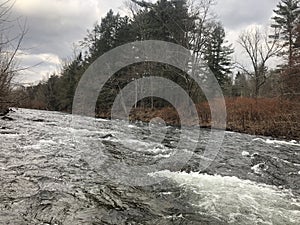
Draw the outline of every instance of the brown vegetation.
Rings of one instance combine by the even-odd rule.
[[[293,139],[300,140],[300,101],[290,101],[277,98],[260,98],[256,99],[250,98],[226,98],[227,118],[227,130],[257,135],[262,135],[280,138]],[[162,118],[168,124],[178,126],[180,125],[180,120],[175,109],[171,107],[160,108],[160,109],[139,108],[131,110],[130,119],[133,120],[137,120],[146,122],[150,122],[153,118],[158,117]],[[208,128],[212,126],[218,128],[217,121],[211,121],[211,111],[208,102],[204,102],[197,105],[197,107],[199,118],[200,126]],[[109,118],[109,112],[99,114],[99,117]],[[189,121],[188,124],[182,124],[185,125],[195,125],[195,121]]]
[[[253,99],[249,98],[238,98],[234,99],[226,99],[227,111],[228,115],[227,122],[227,128],[230,130],[252,134],[270,136],[286,138],[293,139],[300,139],[300,105],[299,101],[292,101],[284,100],[277,98],[268,99],[268,98]]]

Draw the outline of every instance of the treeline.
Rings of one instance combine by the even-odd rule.
[[[64,66],[60,74],[53,74],[48,81],[42,82],[36,86],[27,88],[26,92],[29,96],[28,106],[30,107],[71,112],[72,102],[77,84],[83,73],[93,61],[106,52],[116,47],[126,43],[145,40],[160,40],[179,44],[193,51],[194,55],[205,60],[213,71],[225,92],[229,90],[232,82],[230,78],[231,74],[232,64],[230,56],[233,52],[231,45],[228,45],[225,40],[225,32],[221,23],[213,18],[210,14],[210,8],[213,1],[205,1],[205,4],[197,5],[188,5],[185,0],[168,1],[164,0],[153,3],[133,0],[128,6],[132,15],[123,17],[110,10],[105,17],[101,19],[101,23],[95,25],[92,30],[88,31],[86,38],[81,42],[82,48],[87,50],[77,55],[73,61]],[[202,100],[203,96],[200,90],[187,75],[177,69],[167,65],[146,62],[126,67],[114,75],[114,77],[108,82],[99,96],[97,107],[100,110],[108,110],[112,104],[119,91],[127,84],[135,79],[150,76],[161,76],[172,80],[184,88],[196,102]],[[169,103],[159,99],[148,98],[138,103],[137,106],[154,107],[162,107]]]
[[[46,81],[20,91],[29,98],[21,103],[24,107],[71,112],[73,97],[78,83],[82,75],[95,59],[112,49],[123,44],[135,41],[152,40],[160,40],[175,43],[190,49],[195,57],[204,60],[215,75],[226,97],[251,97],[255,98],[268,97],[279,97],[293,99],[299,99],[300,81],[299,77],[300,69],[300,43],[299,0],[281,0],[274,11],[276,15],[272,19],[272,26],[265,32],[257,27],[241,32],[238,42],[245,51],[244,58],[249,60],[250,67],[234,61],[233,57],[234,50],[231,44],[227,43],[224,27],[212,11],[213,0],[192,1],[188,3],[186,0],[160,0],[155,3],[135,0],[131,0],[127,5],[130,12],[127,16],[121,16],[110,10],[100,23],[95,24],[92,30],[88,31],[86,37],[81,41],[82,51],[76,55],[72,61],[64,65],[62,71],[58,74],[54,74]],[[195,103],[204,102],[205,98],[200,89],[188,75],[172,66],[146,62],[129,66],[116,73],[107,83],[100,94],[96,108],[99,115],[109,111],[116,96],[123,87],[134,79],[150,76],[160,76],[174,81],[189,93]],[[168,107],[169,103],[163,100],[149,97],[137,103],[134,107],[157,108]],[[268,68],[268,62],[275,57],[280,57],[282,63],[275,69]]]

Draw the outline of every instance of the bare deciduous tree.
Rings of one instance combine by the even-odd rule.
[[[189,0],[187,4],[188,4],[190,14],[195,20],[195,27],[194,32],[190,34],[189,43],[193,51],[194,56],[197,58],[201,58],[202,56],[205,43],[208,41],[208,33],[212,30],[213,26],[211,24],[215,17],[212,12],[212,7],[215,3],[215,0],[203,0],[197,1],[193,0]]]
[[[248,75],[253,79],[254,83],[254,93],[255,97],[258,97],[260,89],[265,83],[267,80],[267,73],[268,69],[266,64],[270,59],[278,54],[282,48],[279,44],[277,39],[270,40],[269,36],[267,32],[263,32],[257,27],[244,31],[239,37],[238,42],[245,51],[247,55],[251,62],[252,70],[247,69],[246,67],[238,63],[238,67],[244,71]]]
[[[16,58],[25,35],[26,31],[26,25],[22,25],[19,19],[10,19],[11,11],[15,1],[8,0],[0,4],[0,32],[1,30],[0,39],[0,112],[4,109],[9,105],[13,104],[14,100],[10,98],[10,94],[12,89],[12,83],[13,79],[19,71],[24,69],[17,67]],[[18,28],[18,33],[13,37],[9,36],[10,31],[14,29],[15,31],[16,25]]]

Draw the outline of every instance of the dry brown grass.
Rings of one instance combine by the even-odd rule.
[[[228,114],[227,123],[227,127],[230,129],[248,133],[287,138],[300,138],[300,103],[297,101],[290,101],[284,100],[277,98],[268,99],[268,98],[255,99],[247,98],[237,98],[235,99],[226,99],[227,110]]]
[[[170,107],[164,107],[166,108],[154,109],[140,108],[132,109],[130,116],[130,120],[135,121],[133,120],[138,120],[146,122],[150,122],[151,120],[152,119],[157,117],[161,118],[168,124],[177,126],[181,124],[180,121],[177,111],[174,108]]]
[[[270,136],[275,137],[300,140],[300,101],[293,101],[283,100],[279,98],[261,98],[257,99],[249,98],[226,98],[227,120],[227,130],[241,132],[250,134]],[[131,120],[139,120],[149,122],[152,118],[159,117],[165,120],[167,124],[180,125],[180,120],[175,109],[171,107],[165,107],[167,108],[155,109],[146,109],[140,108],[131,110]],[[203,127],[218,127],[218,121],[211,121],[211,111],[208,102],[204,102],[197,105],[197,109],[199,117],[200,125]],[[183,125],[195,125],[195,121],[192,120]],[[218,112],[218,104],[216,103],[215,111]]]

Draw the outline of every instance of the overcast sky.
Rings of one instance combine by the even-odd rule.
[[[93,24],[106,14],[109,9],[124,12],[124,0],[28,0],[17,0],[13,10],[14,15],[21,16],[27,19],[28,32],[23,43],[23,54],[19,56],[22,66],[30,66],[39,63],[40,64],[24,72],[23,76],[18,79],[25,83],[30,83],[42,79],[46,79],[48,75],[60,69],[61,62],[70,59],[74,54],[74,50],[79,41],[86,37],[87,29],[92,28]],[[223,24],[226,30],[228,40],[236,46],[236,40],[240,32],[250,26],[255,25],[265,25],[269,23],[272,12],[279,0],[217,0],[218,4],[215,7],[215,12]],[[1,2],[6,0],[0,0]]]

